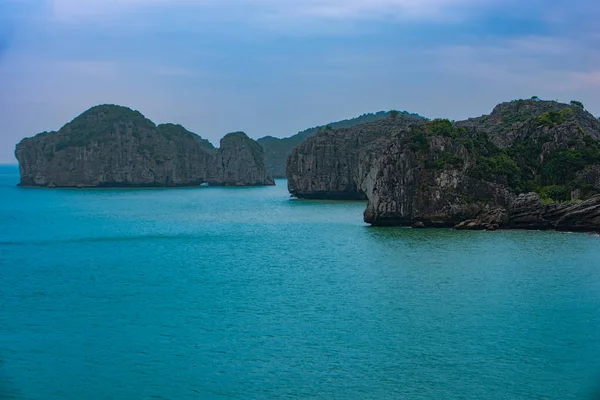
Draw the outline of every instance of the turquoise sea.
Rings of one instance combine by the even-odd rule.
[[[362,222],[363,203],[291,200],[283,180],[276,187],[246,188],[49,190],[17,188],[17,167],[0,167],[0,399],[289,399],[600,399],[600,239],[597,235],[523,231],[475,232],[369,227]]]

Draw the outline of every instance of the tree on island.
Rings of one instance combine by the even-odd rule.
[[[392,119],[396,119],[398,117],[399,113],[399,111],[395,110],[391,110],[389,113],[390,118]]]
[[[574,100],[573,100],[569,103],[573,106],[576,106],[581,108],[584,109],[585,109],[585,108],[582,102]]]

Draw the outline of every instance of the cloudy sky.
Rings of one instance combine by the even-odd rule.
[[[0,0],[0,163],[14,163],[14,145],[22,138],[46,130],[55,130],[91,106],[103,103],[116,103],[137,109],[156,122],[177,122],[217,144],[220,137],[230,131],[245,130],[251,137],[291,135],[302,129],[379,110],[400,109],[428,116],[458,119],[488,113],[497,102],[536,95],[546,99],[581,100],[594,115],[600,115],[600,9],[596,0],[53,0]]]

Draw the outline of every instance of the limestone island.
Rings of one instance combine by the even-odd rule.
[[[324,129],[294,148],[287,164],[288,187],[291,194],[299,198],[316,199],[367,199],[368,204],[364,214],[365,222],[379,226],[452,227],[458,229],[491,230],[502,228],[567,230],[600,232],[600,122],[577,101],[566,104],[534,98],[499,104],[489,115],[457,122],[441,119],[429,120],[405,113],[391,112],[386,118],[344,129]]]
[[[267,173],[263,148],[243,132],[230,133],[223,138],[218,149],[208,141],[178,125],[172,124],[156,125],[139,112],[118,105],[101,105],[89,109],[56,132],[43,132],[31,138],[23,139],[16,147],[15,153],[20,169],[20,186],[57,187],[165,187],[188,186],[250,186],[273,185],[274,181]]]

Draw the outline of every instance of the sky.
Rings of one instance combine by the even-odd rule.
[[[580,100],[593,115],[600,115],[600,7],[594,0],[53,0],[0,0],[0,163],[15,163],[14,145],[22,139],[43,131],[56,130],[90,107],[99,104],[119,104],[138,110],[156,123],[176,122],[218,145],[219,139],[230,131],[244,131],[253,139],[268,135],[286,137],[306,128],[381,110],[405,110],[427,116],[458,120],[489,113],[497,103],[534,96],[561,101]]]

